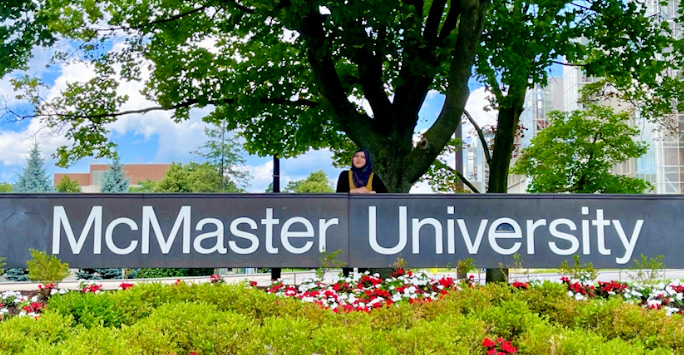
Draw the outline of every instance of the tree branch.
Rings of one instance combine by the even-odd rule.
[[[121,31],[137,30],[154,26],[160,24],[175,21],[184,17],[204,10],[208,8],[207,6],[200,6],[189,11],[171,16],[167,18],[163,18],[152,21],[138,25],[134,26],[125,26],[104,28],[98,29],[94,29],[95,32],[108,32]]]
[[[437,37],[437,31],[438,31],[445,4],[446,4],[446,0],[436,0],[431,4],[423,33],[423,37],[429,42],[433,42]]]
[[[370,36],[357,19],[349,27],[352,36],[360,38],[361,45],[356,49],[351,51],[352,57],[352,61],[356,64],[359,71],[359,81],[363,89],[364,94],[374,113],[374,117],[377,118],[391,113],[391,103],[384,90],[384,84],[382,76],[382,60],[383,54],[378,52],[373,48]],[[392,120],[373,120],[380,129],[388,127],[387,122]],[[383,37],[383,28],[377,28],[379,40]]]
[[[486,160],[489,167],[491,164],[491,155],[488,144],[487,145],[486,139],[482,130],[477,123],[469,113],[468,111],[464,109],[463,113],[475,129],[478,135],[480,141],[482,145]]]
[[[356,108],[348,100],[331,56],[331,50],[323,29],[322,16],[316,7],[312,6],[301,21],[298,29],[306,46],[307,58],[310,64],[320,93],[333,112],[333,118],[347,134],[350,139],[361,146],[368,146],[372,139],[370,135],[370,118],[357,112]]]
[[[459,22],[458,35],[452,56],[448,76],[448,85],[444,104],[434,124],[423,134],[426,144],[420,149],[413,149],[406,161],[410,167],[406,173],[407,181],[414,182],[426,171],[445,146],[460,123],[466,102],[469,95],[468,81],[471,76],[476,49],[480,42],[480,36],[483,30],[485,13],[488,5],[488,1],[470,0],[461,0],[462,11]]]
[[[480,193],[480,191],[466,178],[462,174],[462,173],[452,168],[441,161],[437,159],[436,161],[435,159],[435,165],[440,168],[443,168],[453,173],[469,188],[475,193]]]
[[[569,63],[554,60],[550,61],[555,64],[564,65],[562,66],[577,67],[583,67],[587,66],[585,64]]]
[[[93,115],[77,115],[57,112],[50,114],[28,115],[21,115],[7,108],[3,110],[20,120],[31,118],[54,117],[87,119],[93,122],[98,121],[103,118],[112,117],[118,117],[133,114],[143,114],[154,111],[165,111],[191,107],[201,102],[197,99],[190,99],[168,107],[162,106],[153,106],[140,109],[123,111]],[[282,99],[262,99],[261,103],[269,103],[277,105],[296,106],[303,106],[312,108],[317,107],[319,103],[303,99],[293,101]],[[210,100],[206,102],[207,104],[218,105],[225,105],[234,103],[238,99],[232,98],[227,99],[215,100]]]
[[[451,7],[448,13],[441,30],[440,29],[439,40],[440,42],[444,42],[454,28],[455,28],[458,21],[458,18],[461,12],[460,1],[451,1]]]

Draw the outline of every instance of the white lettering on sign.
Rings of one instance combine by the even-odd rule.
[[[603,209],[596,209],[594,219],[582,220],[579,236],[577,223],[569,218],[545,219],[528,219],[519,221],[509,217],[500,217],[490,223],[488,219],[478,219],[447,218],[446,220],[433,217],[423,218],[410,218],[406,206],[398,206],[398,238],[384,238],[397,241],[393,247],[380,246],[377,233],[378,219],[376,206],[368,206],[369,245],[374,252],[384,255],[399,255],[406,252],[409,231],[411,235],[410,253],[415,254],[421,253],[420,243],[426,240],[434,240],[434,255],[444,254],[444,235],[446,235],[446,254],[456,254],[458,244],[462,245],[471,256],[480,253],[485,232],[487,232],[487,242],[492,251],[500,255],[511,255],[524,250],[530,255],[536,254],[535,244],[546,243],[552,253],[563,256],[576,254],[581,248],[583,254],[590,254],[593,249],[601,255],[616,255],[616,264],[624,264],[630,261],[644,223],[644,219],[637,219],[630,230],[626,231],[621,220],[609,220],[605,218]],[[607,231],[617,236],[617,240],[623,249],[614,253],[607,246]],[[454,206],[447,206],[447,216],[455,216]],[[581,215],[585,216],[589,215],[589,208],[584,205],[581,209]],[[590,225],[596,227],[591,230]]]
[[[192,221],[193,213],[191,206],[181,206],[169,233],[165,235],[154,208],[150,206],[142,206],[140,223],[129,217],[118,217],[103,226],[103,206],[93,206],[83,228],[77,238],[66,210],[63,206],[54,206],[53,213],[52,254],[63,254],[61,247],[62,238],[65,237],[73,254],[80,254],[88,238],[93,238],[93,254],[101,254],[103,229],[105,236],[105,247],[111,252],[117,255],[126,255],[134,253],[149,254],[151,245],[156,242],[162,254],[169,254],[176,244],[176,240],[181,239],[182,254],[196,253],[201,254],[225,254],[229,252],[242,255],[254,254],[263,245],[267,254],[276,254],[280,251],[274,244],[275,227],[280,224],[280,220],[274,217],[274,208],[266,208],[264,218],[260,220],[262,231],[257,219],[244,216],[235,218],[231,221],[223,221],[217,218],[200,218],[193,229],[200,234],[193,235]],[[315,242],[318,242],[318,251],[326,251],[327,232],[330,228],[339,224],[339,218],[319,219],[316,225],[303,216],[295,216],[285,220],[280,229],[280,242],[287,253],[303,254],[311,250]],[[126,228],[121,225],[126,225],[131,232],[141,229],[139,237],[129,241],[126,246],[122,247],[125,241],[114,242],[115,230]],[[266,242],[261,242],[258,236],[259,232],[263,232]],[[124,235],[136,235],[129,232]],[[225,232],[227,224],[229,233]]]

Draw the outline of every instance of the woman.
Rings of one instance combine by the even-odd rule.
[[[386,193],[387,189],[381,179],[373,173],[372,164],[369,153],[365,149],[361,148],[353,154],[351,169],[343,171],[338,178],[336,192],[353,193]],[[350,272],[354,269],[350,268],[342,268],[344,276],[348,277]],[[360,268],[357,270],[361,273],[366,272],[366,268]]]
[[[371,159],[369,154],[365,149],[361,148],[353,154],[351,169],[343,171],[338,178],[336,192],[361,193],[386,193],[387,189],[381,179],[373,173]]]

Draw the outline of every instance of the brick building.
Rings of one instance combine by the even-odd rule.
[[[54,173],[54,184],[56,185],[61,181],[63,177],[67,176],[73,181],[77,181],[81,187],[83,192],[99,192],[101,183],[105,173],[109,168],[109,164],[91,164],[89,173]],[[136,185],[140,182],[149,179],[153,181],[160,181],[171,164],[124,164],[123,168],[125,175],[129,180],[131,185]]]

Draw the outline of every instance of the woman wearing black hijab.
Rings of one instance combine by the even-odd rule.
[[[370,155],[365,149],[361,148],[354,153],[350,170],[344,170],[338,177],[336,192],[341,193],[386,193],[387,189],[381,179],[373,173]],[[344,276],[348,277],[350,272],[354,269],[350,268],[342,268]],[[357,270],[361,273],[366,272],[366,268],[360,268]]]
[[[344,170],[338,177],[336,192],[361,193],[386,193],[387,189],[382,181],[377,175],[373,173],[371,158],[369,153],[365,149],[361,148],[354,153],[350,170]]]

